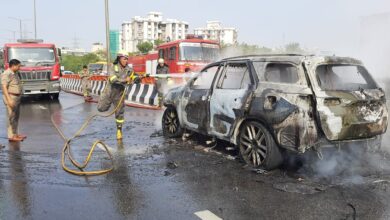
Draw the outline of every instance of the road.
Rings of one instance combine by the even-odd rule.
[[[249,169],[236,157],[238,152],[229,150],[231,145],[219,141],[216,146],[208,146],[206,142],[207,138],[195,135],[185,140],[169,140],[161,136],[160,126],[161,111],[139,109],[127,107],[123,145],[118,145],[115,139],[115,124],[113,118],[98,118],[91,125],[72,145],[73,154],[80,160],[84,159],[92,142],[97,139],[104,139],[114,153],[115,170],[105,176],[83,177],[71,175],[62,170],[60,162],[61,150],[63,143],[50,121],[51,115],[68,136],[74,133],[88,116],[96,111],[96,104],[83,102],[81,97],[62,92],[59,102],[53,103],[36,100],[26,100],[22,106],[20,127],[21,133],[28,135],[28,139],[19,144],[11,144],[6,140],[5,117],[4,105],[0,105],[0,143],[6,146],[0,149],[0,219],[195,219],[212,219],[217,216],[223,219],[390,219],[390,164],[387,153],[355,153],[332,151],[332,158],[324,151],[325,160],[317,160],[314,153],[304,158],[291,155],[284,166],[280,169],[270,172]],[[107,168],[110,164],[103,151],[97,150],[89,169]],[[383,141],[389,144],[387,135]],[[204,215],[198,215],[202,210]]]

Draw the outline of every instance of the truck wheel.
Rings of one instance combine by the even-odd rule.
[[[238,144],[241,156],[248,165],[254,168],[263,168],[267,170],[271,170],[276,168],[280,166],[283,162],[283,158],[279,148],[275,142],[272,136],[268,130],[261,124],[255,121],[251,121],[245,123],[242,127],[239,134]]]
[[[183,134],[183,130],[180,124],[177,112],[175,108],[170,106],[165,109],[162,119],[162,126],[163,134],[165,137],[172,138],[178,137],[182,135]]]

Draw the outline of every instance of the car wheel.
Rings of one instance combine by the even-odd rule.
[[[183,134],[183,130],[181,127],[176,109],[174,107],[168,106],[164,112],[162,119],[162,125],[163,135],[166,137],[172,138],[181,136]]]
[[[276,168],[280,166],[283,162],[283,158],[279,148],[275,142],[272,136],[268,130],[260,123],[253,121],[251,121],[244,124],[241,129],[239,135],[238,144],[241,156],[247,164],[254,168],[263,168],[267,170],[271,170]]]

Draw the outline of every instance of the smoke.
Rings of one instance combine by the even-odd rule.
[[[377,14],[362,17],[360,20],[360,43],[359,54],[360,58],[365,64],[379,84],[384,88],[388,87],[390,80],[389,74],[390,70],[390,27],[390,12],[385,13]]]
[[[378,149],[374,150],[368,147],[364,144],[351,144],[347,146],[342,146],[339,148],[322,148],[321,153],[322,159],[319,158],[316,152],[308,152],[304,154],[303,159],[305,162],[298,172],[306,176],[333,184],[358,184],[371,183],[375,179],[381,178],[381,174],[390,172],[390,164],[388,160],[388,154],[383,152]]]

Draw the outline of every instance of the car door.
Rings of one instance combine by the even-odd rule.
[[[314,117],[313,116],[313,94],[308,84],[303,66],[298,63],[275,61],[257,61],[253,62],[254,68],[258,74],[260,82],[256,92],[256,98],[253,100],[251,109],[249,113],[253,117],[262,120],[269,129],[273,132],[276,142],[282,147],[303,151],[313,145],[317,140],[317,131]]]
[[[245,101],[255,86],[255,81],[248,62],[246,61],[230,61],[225,64],[223,70],[219,74],[216,82],[214,85],[210,99],[210,134],[214,135],[222,139],[229,139],[233,125],[237,117],[239,117],[241,110],[244,105]]]
[[[205,68],[200,72],[198,76],[191,80],[189,86],[187,86],[184,92],[182,103],[182,108],[184,113],[182,118],[185,126],[190,129],[198,131],[202,133],[207,133],[209,129],[208,128],[208,124],[209,118],[208,114],[209,104],[209,96],[211,93],[210,89],[213,83],[214,79],[218,72],[220,68],[220,64],[219,63],[209,66]]]

